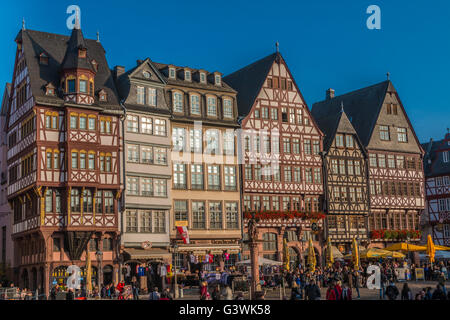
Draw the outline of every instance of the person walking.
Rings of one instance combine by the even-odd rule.
[[[395,285],[393,281],[392,280],[386,289],[386,295],[388,296],[389,300],[396,300],[398,295],[399,295],[399,291],[397,287]]]
[[[302,294],[301,290],[296,282],[293,282],[292,285],[291,296],[291,300],[302,300]]]
[[[333,280],[327,290],[326,296],[326,300],[340,300],[341,296],[339,291],[337,288],[336,281]]]
[[[361,284],[361,277],[359,271],[355,270],[353,276],[353,286],[355,289],[357,293],[357,299],[360,299],[360,289],[359,291]]]
[[[412,294],[411,290],[408,285],[407,283],[404,283],[401,294],[401,300],[412,300]]]
[[[154,289],[149,295],[149,300],[160,300],[160,293],[158,291],[158,287],[154,287]]]
[[[446,300],[447,297],[446,296],[443,290],[442,291],[442,286],[439,284],[438,284],[432,295],[432,300]]]
[[[133,299],[135,300],[139,300],[139,283],[136,278],[137,277],[133,277],[132,282],[132,289]]]
[[[342,291],[341,300],[352,300],[352,291],[350,287],[345,283],[343,285]]]
[[[56,285],[52,287],[50,294],[50,300],[56,300],[57,293],[59,292],[59,286],[57,283]]]
[[[214,289],[212,295],[212,300],[221,300],[220,286],[218,284]]]
[[[321,296],[321,293],[319,288],[314,279],[313,278],[305,288],[305,299],[310,300],[320,300]]]
[[[386,289],[387,278],[383,271],[382,273],[381,271],[380,282],[380,299],[383,300],[385,299],[385,287]]]
[[[205,281],[204,280],[201,284],[200,291],[200,300],[211,300],[210,293],[209,295],[208,288],[208,283]]]

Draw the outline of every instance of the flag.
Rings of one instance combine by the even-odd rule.
[[[184,245],[185,244],[189,244],[189,239],[188,230],[186,226],[177,226],[177,229],[183,240]]]
[[[355,237],[353,238],[352,249],[352,253],[354,266],[354,270],[359,270],[359,250],[357,242]]]
[[[327,258],[328,266],[330,267],[332,266],[334,262],[334,258],[332,250],[331,241],[329,237],[328,236],[327,243]]]
[[[308,257],[308,262],[311,273],[315,271],[316,264],[316,260],[315,253],[313,245],[312,239],[310,236],[309,240]]]
[[[289,249],[287,244],[287,240],[285,239],[283,239],[284,258],[284,266],[286,271],[289,271],[290,269],[290,264]]]
[[[90,255],[89,248],[89,242],[86,249],[86,291],[87,293],[91,293],[92,291],[92,271]]]
[[[426,252],[429,257],[430,263],[434,263],[435,259],[435,248],[431,235],[429,234],[427,238],[427,250]]]

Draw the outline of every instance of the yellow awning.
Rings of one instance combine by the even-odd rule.
[[[423,246],[406,243],[402,242],[404,243],[396,243],[385,248],[384,250],[391,251],[411,251],[409,252],[418,251],[426,251],[426,246]]]
[[[438,245],[436,245],[434,246],[436,251],[450,251],[450,247],[442,246]]]
[[[375,248],[371,248],[367,250],[360,250],[359,253],[361,259],[374,258],[389,258],[387,257],[394,258],[403,258],[406,256],[405,255],[399,252],[393,252],[381,249]],[[349,259],[353,258],[353,254],[350,254],[345,256],[345,258]]]

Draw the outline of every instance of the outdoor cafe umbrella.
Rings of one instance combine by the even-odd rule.
[[[309,240],[308,257],[308,262],[311,273],[315,271],[316,264],[316,260],[315,253],[313,245],[312,239],[310,236]]]
[[[328,236],[327,243],[327,258],[328,266],[331,267],[334,262],[334,259],[332,250],[331,241],[329,237]]]
[[[359,251],[357,242],[355,237],[353,238],[352,249],[352,253],[354,265],[354,269],[357,270],[359,270]]]
[[[396,243],[389,246],[384,249],[384,250],[393,251],[404,251],[408,252],[417,251],[426,251],[426,246],[423,246],[406,243],[402,242],[403,243]]]
[[[382,258],[403,258],[406,256],[405,255],[399,252],[393,252],[381,249],[375,248],[369,248],[371,249],[364,250],[360,250],[359,253],[359,258],[361,259]],[[345,258],[350,259],[354,256],[351,254],[345,256]]]
[[[92,291],[92,269],[90,255],[89,249],[87,246],[86,253],[86,291],[87,293],[91,293]]]
[[[261,257],[258,257],[258,265],[261,266],[265,265],[274,266],[280,266],[284,263]],[[236,261],[236,265],[251,265],[251,261],[249,258],[248,260],[244,260],[237,262]]]
[[[429,234],[427,238],[427,248],[426,252],[429,258],[431,264],[432,263],[435,261],[435,251],[436,251],[431,235]]]
[[[284,258],[284,264],[285,270],[289,272],[290,266],[289,247],[288,249],[287,240],[285,239],[283,239]]]

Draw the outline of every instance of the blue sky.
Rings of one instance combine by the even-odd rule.
[[[267,1],[234,0],[220,1],[211,0],[173,1],[54,1],[24,1],[5,4],[0,12],[0,40],[4,49],[0,51],[1,83],[11,81],[15,52],[14,39],[21,26],[22,16],[26,22],[25,28],[68,35],[66,8],[73,3],[81,7],[81,28],[86,38],[95,38],[98,29],[111,68],[115,65],[124,65],[127,69],[135,65],[135,60],[149,57],[154,61],[221,72],[227,74],[275,51],[275,42],[279,41],[280,49],[310,108],[313,103],[324,99],[326,88],[335,88],[337,95],[385,80],[388,71],[412,122],[420,141],[424,142],[432,138],[441,140],[450,124],[450,1],[443,0],[425,1],[413,0],[367,1],[363,0]],[[366,28],[367,7],[374,4],[381,8],[381,30],[370,30]]]

